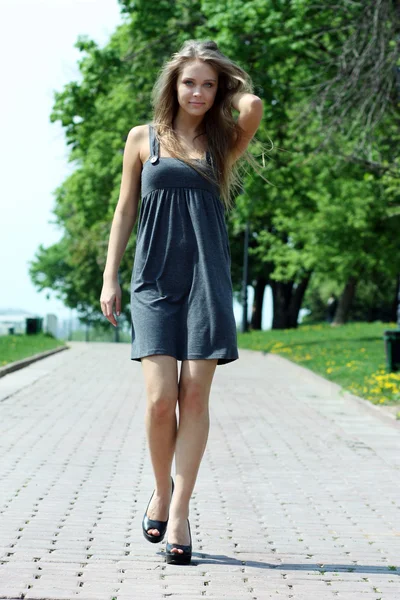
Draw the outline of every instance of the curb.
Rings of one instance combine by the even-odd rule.
[[[0,368],[0,378],[10,373],[23,368],[37,361],[47,357],[51,355],[64,350],[69,349],[69,345],[65,345],[40,353],[31,356],[21,360],[10,363]]]
[[[395,415],[387,411],[382,407],[352,393],[336,383],[311,370],[306,367],[278,354],[274,354],[263,351],[261,351],[265,357],[269,357],[279,361],[288,362],[310,378],[322,381],[329,384],[335,391],[339,393],[348,400],[357,403],[373,415],[390,424],[397,428],[400,428],[400,420],[396,419]]]

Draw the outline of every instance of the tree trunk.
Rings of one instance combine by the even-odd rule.
[[[284,282],[271,280],[270,282],[272,291],[273,301],[273,316],[272,329],[284,329],[289,328],[289,307],[292,295],[293,281],[288,282]]]
[[[263,275],[257,278],[256,284],[254,288],[254,297],[252,310],[251,323],[251,329],[261,330],[262,326],[262,312],[265,289],[268,281]]]
[[[293,291],[291,300],[289,308],[288,321],[289,319],[289,327],[293,328],[297,328],[298,324],[299,311],[300,311],[305,293],[311,277],[311,272],[305,277],[303,278]]]
[[[357,283],[355,276],[350,276],[347,281],[345,287],[339,300],[338,306],[332,325],[341,325],[347,323],[348,316],[355,294],[356,287]]]
[[[301,280],[299,284],[295,285],[293,281],[287,282],[282,282],[270,280],[273,298],[273,318],[272,329],[281,329],[296,328],[298,323],[298,315],[302,305],[303,298],[311,277],[311,272]]]

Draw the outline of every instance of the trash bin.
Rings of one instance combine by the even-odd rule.
[[[396,330],[388,330],[384,332],[387,368],[391,372],[400,371],[400,329]]]
[[[26,318],[26,333],[27,335],[40,333],[42,331],[42,327],[43,319],[41,318]]]

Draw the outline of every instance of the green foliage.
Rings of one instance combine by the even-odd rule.
[[[358,283],[357,294],[349,313],[349,321],[379,321],[389,322],[395,320],[395,300],[397,292],[397,279],[382,272],[377,271],[369,278]],[[326,276],[315,272],[306,293],[303,306],[312,312],[303,318],[302,323],[311,324],[325,320],[327,315],[327,302],[329,297],[333,292],[338,298],[343,287]]]

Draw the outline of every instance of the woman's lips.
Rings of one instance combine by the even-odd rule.
[[[190,102],[191,104],[196,105],[204,105],[204,103],[198,102]]]

